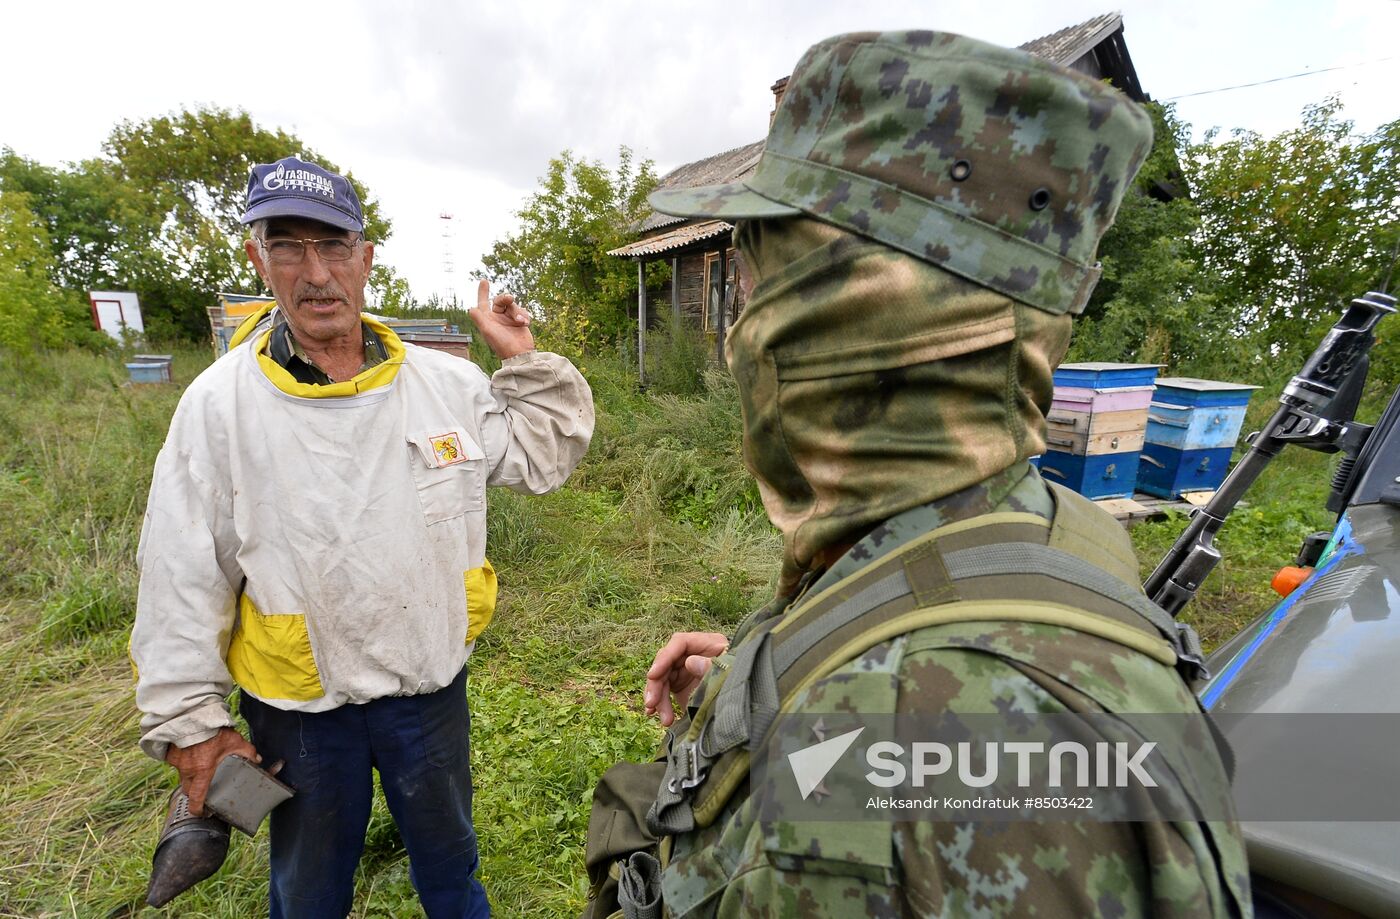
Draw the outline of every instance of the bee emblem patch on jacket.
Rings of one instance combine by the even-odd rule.
[[[467,457],[458,434],[454,432],[436,435],[431,438],[432,449],[439,467],[444,467],[465,461]]]

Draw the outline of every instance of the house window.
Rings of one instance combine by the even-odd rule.
[[[706,253],[704,265],[704,280],[703,287],[704,293],[702,327],[705,331],[713,331],[717,327],[718,307],[721,298],[719,270],[719,253]]]
[[[724,302],[726,309],[726,329],[736,320],[739,306],[737,299],[738,288],[735,255],[735,250],[730,248],[725,261],[725,273],[727,277],[727,284],[722,285],[719,269],[720,261],[720,253],[706,253],[704,265],[704,305],[702,326],[705,331],[717,331],[720,303]]]

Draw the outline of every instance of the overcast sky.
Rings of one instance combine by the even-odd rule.
[[[281,127],[360,178],[380,201],[394,233],[378,254],[409,280],[417,296],[472,288],[468,275],[494,240],[505,235],[550,158],[565,150],[612,163],[621,144],[656,162],[659,171],[763,138],[773,100],[768,88],[818,39],[856,29],[925,28],[957,32],[1013,46],[1117,8],[1123,13],[1126,41],[1144,91],[1157,100],[1307,72],[1308,76],[1179,100],[1178,113],[1199,130],[1213,125],[1274,133],[1295,126],[1303,106],[1338,93],[1360,129],[1369,129],[1400,116],[1396,85],[1400,7],[1398,0],[1007,0],[992,3],[818,0],[724,4],[658,0],[515,0],[511,2],[341,2],[316,4],[84,3],[49,1],[7,5],[5,54],[0,57],[0,144],[51,166],[96,155],[113,124],[200,105],[244,108],[265,128]],[[450,246],[454,273],[442,270]]]

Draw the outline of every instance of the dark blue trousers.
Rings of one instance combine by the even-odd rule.
[[[361,856],[373,796],[372,769],[378,770],[387,803],[409,855],[411,878],[428,919],[484,919],[490,915],[485,891],[476,877],[479,858],[471,814],[470,746],[465,667],[449,687],[429,694],[385,698],[314,714],[281,711],[243,692],[239,706],[250,727],[251,741],[268,765],[281,758],[286,763],[279,777],[295,789],[296,795],[273,811],[270,820],[270,916],[274,919],[343,919],[352,907],[354,873]]]

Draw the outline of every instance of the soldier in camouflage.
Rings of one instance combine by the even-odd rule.
[[[740,626],[735,650],[767,620],[939,526],[1005,510],[1054,517],[1055,501],[1027,459],[1042,452],[1053,370],[1069,343],[1071,316],[1081,311],[1097,279],[1095,249],[1150,147],[1148,115],[1112,87],[1017,51],[935,31],[838,35],[809,49],[793,72],[755,175],[740,185],[656,192],[650,201],[667,214],[729,218],[751,295],[726,344],[742,398],[745,459],[786,542],[778,597]],[[1245,850],[1234,821],[949,823],[915,816],[888,824],[884,835],[850,832],[850,825],[761,820],[745,784],[709,823],[663,841],[661,887],[669,916],[1234,916],[1250,914]],[[790,711],[887,713],[1198,712],[1197,702],[1170,660],[1067,627],[1008,619],[922,627],[876,645],[802,691]],[[713,678],[700,676],[715,657],[717,674],[734,656],[722,634],[681,633],[662,649],[648,675],[646,707],[671,723],[672,698],[695,714]],[[1123,580],[1137,581],[1131,544],[1106,513],[1095,534]],[[1219,752],[1207,745],[1193,761],[1208,787],[1227,787]],[[1205,812],[1230,813],[1227,801],[1199,802]]]

